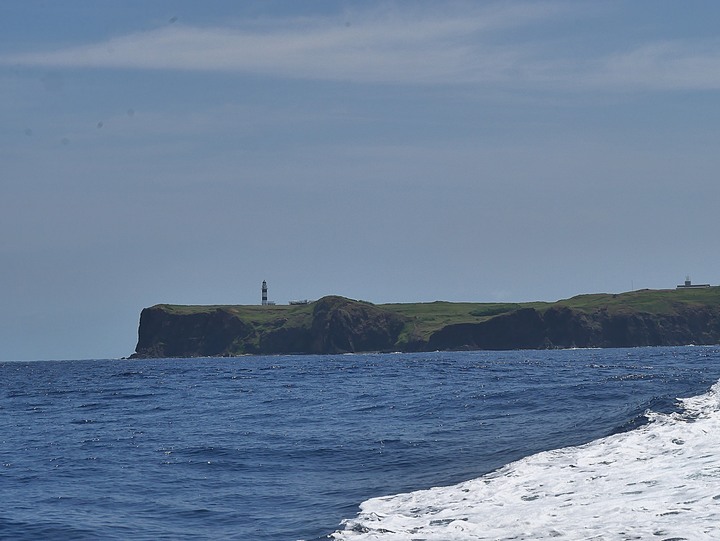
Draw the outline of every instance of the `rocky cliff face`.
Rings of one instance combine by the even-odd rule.
[[[695,344],[715,344],[720,342],[720,310],[711,308],[689,309],[670,315],[639,313],[608,313],[605,309],[589,314],[564,307],[553,307],[544,311],[528,308],[522,309],[478,323],[449,325],[432,334],[428,342],[429,349],[481,349],[492,350],[566,348],[573,347],[616,347],[665,346]]]
[[[377,351],[391,351],[406,321],[401,316],[381,309],[371,304],[355,301],[337,296],[327,296],[314,303],[309,324],[297,326],[283,325],[277,328],[260,334],[259,346],[256,350],[245,348],[246,352],[266,354],[284,354],[297,353],[320,354]]]
[[[559,303],[545,307],[523,307],[485,318],[473,317],[475,321],[442,325],[442,320],[434,331],[424,336],[414,332],[418,319],[380,306],[330,295],[299,309],[278,309],[277,313],[259,310],[251,317],[232,307],[180,307],[156,306],[142,311],[136,352],[132,357],[185,357],[251,354],[319,354],[379,351],[547,349],[551,348],[661,346],[720,343],[720,303],[682,303],[651,313],[623,305],[600,305],[591,310],[574,309]]]
[[[383,310],[371,304],[352,301],[341,297],[333,296],[323,298],[315,304],[311,330],[311,352],[316,353],[334,353],[372,351],[392,351],[405,324],[405,319],[397,314]]]
[[[318,354],[392,350],[405,323],[404,317],[369,304],[335,296],[330,296],[313,303],[310,317],[293,324],[281,318],[266,326],[260,326],[240,318],[229,309],[221,308],[199,313],[174,313],[166,307],[158,306],[144,309],[141,314],[138,343],[133,357],[189,357],[234,355],[247,353],[258,354],[282,354],[303,353]]]
[[[248,339],[254,335],[254,328],[226,310],[219,308],[208,313],[184,314],[176,314],[166,310],[161,306],[144,309],[141,313],[137,344],[135,356],[142,357],[184,357],[217,356],[229,354],[233,344]]]

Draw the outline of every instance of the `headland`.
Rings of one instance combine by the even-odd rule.
[[[161,304],[141,310],[137,347],[132,358],[171,357],[233,356],[252,354],[326,354],[372,352],[410,352],[444,350],[490,350],[697,345],[720,344],[720,286],[664,290],[640,290],[617,294],[586,294],[554,302],[501,303],[454,303],[448,302],[376,304],[335,296],[327,296],[313,302],[287,305],[230,305],[194,306]]]

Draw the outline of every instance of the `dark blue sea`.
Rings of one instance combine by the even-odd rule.
[[[674,415],[681,410],[677,398],[704,395],[720,377],[720,349],[715,347],[629,349],[255,357],[183,359],[2,362],[0,371],[0,538],[18,540],[166,540],[213,539],[292,541],[336,538],[411,539],[415,537],[352,523],[365,500],[475,480],[511,462],[548,450],[584,444],[604,437],[641,431],[649,422],[645,412]],[[479,539],[447,532],[421,539]]]

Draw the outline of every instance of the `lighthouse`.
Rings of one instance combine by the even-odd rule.
[[[262,283],[261,294],[262,292],[262,298],[261,296],[262,301],[262,305],[265,306],[268,304],[268,300],[267,293],[268,290],[266,281],[264,280]]]

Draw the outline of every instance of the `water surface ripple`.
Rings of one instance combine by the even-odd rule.
[[[319,540],[341,528],[340,522],[357,516],[360,504],[372,498],[449,485],[477,478],[508,463],[545,450],[581,444],[602,437],[636,430],[647,422],[645,412],[671,413],[678,408],[676,398],[704,394],[720,377],[719,349],[711,347],[600,350],[483,352],[324,356],[252,357],[229,359],[0,362],[0,480],[4,502],[0,510],[0,539],[229,539],[263,541]]]

